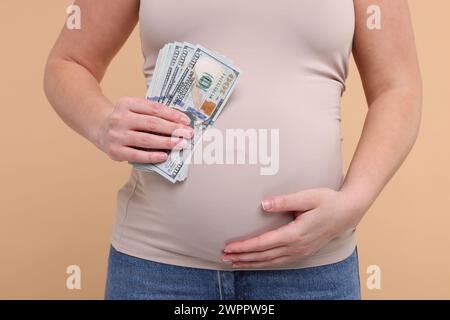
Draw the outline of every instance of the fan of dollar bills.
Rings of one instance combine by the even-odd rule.
[[[212,126],[222,110],[235,87],[241,72],[230,60],[215,52],[198,45],[187,43],[174,42],[165,45],[159,52],[153,76],[146,95],[146,99],[158,102],[177,109],[188,115],[195,133],[188,148],[181,150],[170,150],[167,161],[157,164],[132,164],[136,169],[156,172],[173,183],[185,180],[188,174],[188,160],[206,130]]]

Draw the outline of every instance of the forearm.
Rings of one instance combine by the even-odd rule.
[[[50,57],[46,69],[44,84],[46,94],[51,104],[57,113],[63,120],[67,124],[77,132],[94,144],[98,146],[98,133],[103,121],[113,110],[113,105],[102,93],[97,79],[83,66],[73,61],[67,59],[56,57]]]
[[[413,88],[400,88],[387,90],[376,98],[369,107],[360,139],[341,189],[341,193],[345,195],[350,207],[354,210],[348,210],[362,216],[352,217],[358,222],[403,162],[414,144],[419,130],[421,114],[421,93],[420,86]]]

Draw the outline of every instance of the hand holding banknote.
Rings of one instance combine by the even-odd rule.
[[[157,173],[173,183],[185,180],[188,175],[189,160],[204,133],[211,128],[219,116],[236,85],[241,72],[230,60],[215,52],[198,45],[187,43],[174,42],[167,44],[160,50],[146,96],[148,100],[161,103],[186,114],[191,120],[190,126],[194,129],[194,135],[190,142],[189,147],[184,150],[171,150],[168,154],[168,158],[164,162],[143,164],[134,162],[133,166],[137,169]]]
[[[113,111],[104,121],[99,139],[100,143],[100,148],[112,159],[118,161],[130,161],[138,163],[158,163],[167,160],[168,156],[167,150],[184,148],[188,146],[187,139],[191,139],[194,131],[189,125],[191,120],[183,113],[160,103],[149,101],[145,99],[128,97],[120,98]]]

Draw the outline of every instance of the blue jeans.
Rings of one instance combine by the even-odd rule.
[[[245,299],[254,300],[277,300],[281,299],[292,300],[314,299],[327,300],[335,299],[344,300],[360,300],[360,287],[358,265],[358,258],[356,249],[349,257],[342,261],[333,264],[299,269],[227,271],[202,269],[166,264],[133,257],[120,252],[111,247],[109,257],[105,299],[140,300],[231,300]]]

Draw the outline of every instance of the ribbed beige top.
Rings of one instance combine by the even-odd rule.
[[[133,170],[129,180],[118,193],[116,220],[113,230],[112,245],[118,250],[131,255],[164,263],[210,269],[231,269],[230,265],[220,260],[225,243],[235,239],[243,239],[280,226],[292,220],[292,213],[267,214],[262,211],[260,201],[266,197],[318,187],[340,188],[343,178],[341,152],[340,99],[344,88],[354,31],[354,15],[353,0],[285,0],[271,1],[249,0],[229,0],[225,1],[205,0],[178,1],[172,0],[141,0],[140,23],[143,53],[145,58],[144,73],[148,83],[151,79],[158,51],[165,43],[176,41],[198,43],[231,59],[243,72],[235,91],[214,126],[225,134],[225,129],[279,129],[279,172],[274,175],[261,175],[259,164],[191,164],[188,179],[182,183],[172,184],[156,174]],[[354,230],[348,230],[314,255],[274,269],[299,268],[333,263],[342,260],[351,254],[356,244]]]

